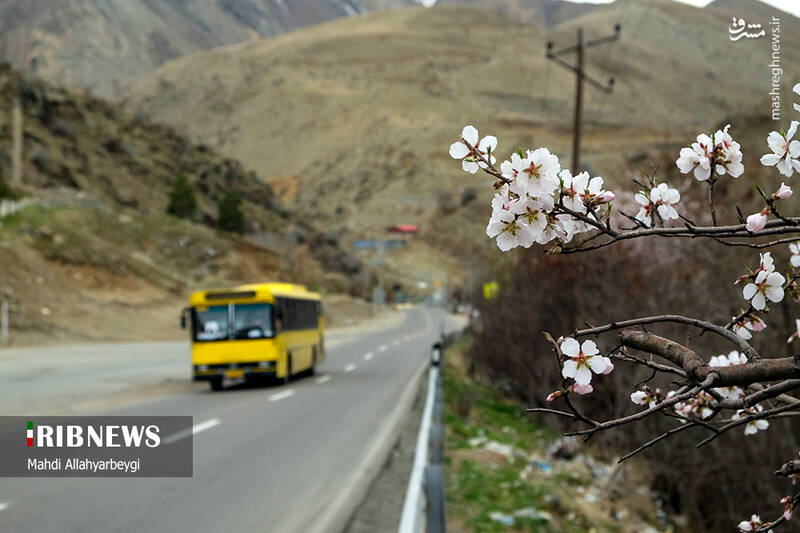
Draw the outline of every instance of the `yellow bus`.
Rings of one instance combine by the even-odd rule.
[[[266,283],[239,286],[231,289],[193,292],[190,297],[190,305],[181,316],[181,325],[185,328],[190,323],[192,347],[193,380],[198,381],[209,381],[212,390],[221,390],[225,380],[276,378],[284,382],[299,374],[313,374],[315,367],[323,361],[325,355],[322,305],[319,294],[308,291],[303,285],[283,283]]]

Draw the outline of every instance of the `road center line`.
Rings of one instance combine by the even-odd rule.
[[[356,369],[357,368],[355,364],[351,363],[344,367],[344,372],[350,372]]]
[[[387,350],[388,348],[388,346],[384,344],[378,347],[378,351],[382,352]]]
[[[0,511],[2,511],[8,508],[8,502],[0,502]]]
[[[273,394],[268,397],[268,401],[272,402],[279,401],[286,398],[293,396],[295,393],[294,389],[290,389]]]
[[[325,375],[318,378],[317,377],[316,383],[319,384],[323,384],[330,381],[331,379],[332,378],[328,375]]]
[[[369,352],[363,356],[364,361],[368,361],[372,359],[374,357],[373,353]]]
[[[217,418],[213,418],[195,425],[190,429],[184,430],[167,437],[161,442],[164,444],[171,444],[178,441],[206,430],[221,424],[221,420]]]
[[[395,340],[391,343],[395,346],[398,346],[400,344],[400,340]]]

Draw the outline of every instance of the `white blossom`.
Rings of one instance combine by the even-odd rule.
[[[717,156],[715,162],[715,169],[717,174],[721,176],[727,173],[732,177],[737,178],[743,173],[744,169],[742,162],[742,154],[740,145],[732,139],[728,132],[731,124],[727,124],[722,130],[717,130],[714,135],[714,145],[717,150]]]
[[[784,135],[777,131],[773,131],[768,134],[767,141],[768,145],[773,153],[763,155],[760,160],[763,166],[775,166],[780,173],[788,177],[792,176],[794,170],[800,171],[800,161],[796,158],[800,157],[800,141],[792,139],[798,127],[798,121],[792,121],[788,132]]]
[[[766,430],[769,426],[769,422],[764,419],[757,419],[746,422],[745,426],[744,435],[752,435],[760,431]],[[753,408],[736,411],[738,412],[731,417],[732,420],[738,420],[746,416],[762,412],[763,408],[761,405],[757,405]]]
[[[561,352],[568,358],[563,364],[562,373],[563,377],[568,378],[573,378],[578,385],[584,386],[589,384],[592,376],[592,372],[599,374],[606,373],[610,361],[605,357],[598,355],[599,351],[594,341],[587,340],[580,344],[574,339],[570,337],[563,340],[560,345]]]
[[[498,211],[494,211],[487,226],[486,233],[491,238],[496,238],[498,247],[502,251],[507,251],[518,246],[526,247],[530,247],[536,239],[533,232],[530,227],[519,221],[514,213],[508,210],[502,209]]]
[[[558,189],[560,182],[558,174],[561,168],[557,157],[546,148],[541,147],[533,151],[528,151],[525,158],[520,158],[516,165],[514,163],[515,159],[512,154],[512,167],[518,171],[515,179],[511,186],[514,191],[521,195],[526,194],[536,197],[551,195]]]
[[[641,191],[634,196],[634,199],[641,207],[635,218],[647,226],[651,226],[651,215],[656,210],[663,220],[679,219],[679,215],[673,206],[680,200],[680,194],[678,190],[671,188],[666,184],[662,183],[648,191]]]
[[[711,174],[711,163],[713,148],[713,141],[707,134],[700,134],[697,138],[697,142],[692,143],[691,147],[685,147],[680,150],[679,157],[676,163],[682,173],[686,174],[693,171],[695,178],[699,181],[703,181],[708,180]]]
[[[741,532],[750,532],[755,531],[763,525],[762,521],[758,515],[753,514],[750,520],[741,521],[737,526]]]
[[[786,280],[782,275],[774,271],[775,269],[774,262],[771,254],[769,252],[761,254],[761,264],[753,281],[744,286],[742,294],[756,310],[761,311],[767,306],[767,300],[777,303],[783,300],[783,285]]]
[[[463,128],[461,136],[463,141],[453,143],[450,147],[449,153],[452,158],[462,160],[462,169],[467,172],[474,174],[481,168],[486,168],[487,164],[480,160],[477,156],[478,154],[493,164],[497,161],[493,154],[497,146],[497,138],[493,136],[489,135],[479,140],[478,130],[474,127],[469,125]],[[469,148],[466,143],[471,145],[472,149]]]
[[[657,402],[655,397],[648,391],[641,390],[631,393],[630,397],[632,402],[639,405],[645,405],[649,408],[656,405]]]
[[[789,245],[789,249],[792,254],[790,258],[790,264],[795,267],[800,267],[800,244],[796,243],[792,243]]]

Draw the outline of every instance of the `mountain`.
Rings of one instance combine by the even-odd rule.
[[[125,90],[132,81],[168,60],[198,51],[284,33],[334,19],[418,4],[420,0],[0,0],[0,57],[26,72],[62,85],[87,88],[99,96],[115,97]],[[588,6],[555,0],[446,0],[476,3],[495,8],[523,21],[547,24],[586,12]]]
[[[342,16],[351,16],[370,9],[410,5],[414,0],[95,0],[1,0],[0,6],[0,56],[28,72],[62,84],[85,87],[102,96],[113,96],[135,79],[167,60],[196,51],[245,41],[254,37],[275,35]]]
[[[381,238],[392,224],[410,223],[422,226],[421,241],[441,254],[468,259],[478,251],[492,254],[492,243],[482,237],[491,191],[486,177],[464,175],[446,152],[466,123],[500,138],[498,153],[502,156],[519,147],[551,146],[565,162],[570,159],[574,76],[545,58],[545,41],[553,40],[557,49],[573,44],[578,25],[590,40],[612,33],[615,22],[623,24],[619,42],[587,50],[587,70],[595,79],[617,78],[611,96],[586,86],[583,162],[614,186],[629,187],[626,176],[635,157],[638,171],[648,171],[648,154],[666,152],[668,158],[699,133],[731,120],[735,136],[747,127],[740,114],[768,114],[767,41],[730,42],[727,15],[666,0],[621,0],[596,8],[549,28],[515,22],[494,11],[469,7],[438,5],[432,9],[412,8],[336,21],[282,36],[190,55],[166,64],[132,87],[125,98],[135,110],[171,125],[254,168],[260,178],[276,186],[295,213],[303,213],[317,227],[339,230],[353,238]],[[786,16],[785,80],[800,79],[790,72],[800,59],[797,19]],[[760,122],[750,133],[762,140],[775,125]],[[398,260],[411,250],[389,254]],[[414,266],[409,258],[397,270]]]
[[[487,8],[500,13],[510,20],[547,27],[555,25],[593,10],[598,6],[594,4],[555,0],[437,0],[436,6],[458,5]]]

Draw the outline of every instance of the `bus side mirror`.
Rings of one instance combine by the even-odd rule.
[[[185,330],[187,326],[186,315],[189,310],[188,308],[184,308],[181,313],[180,318],[180,327]]]

